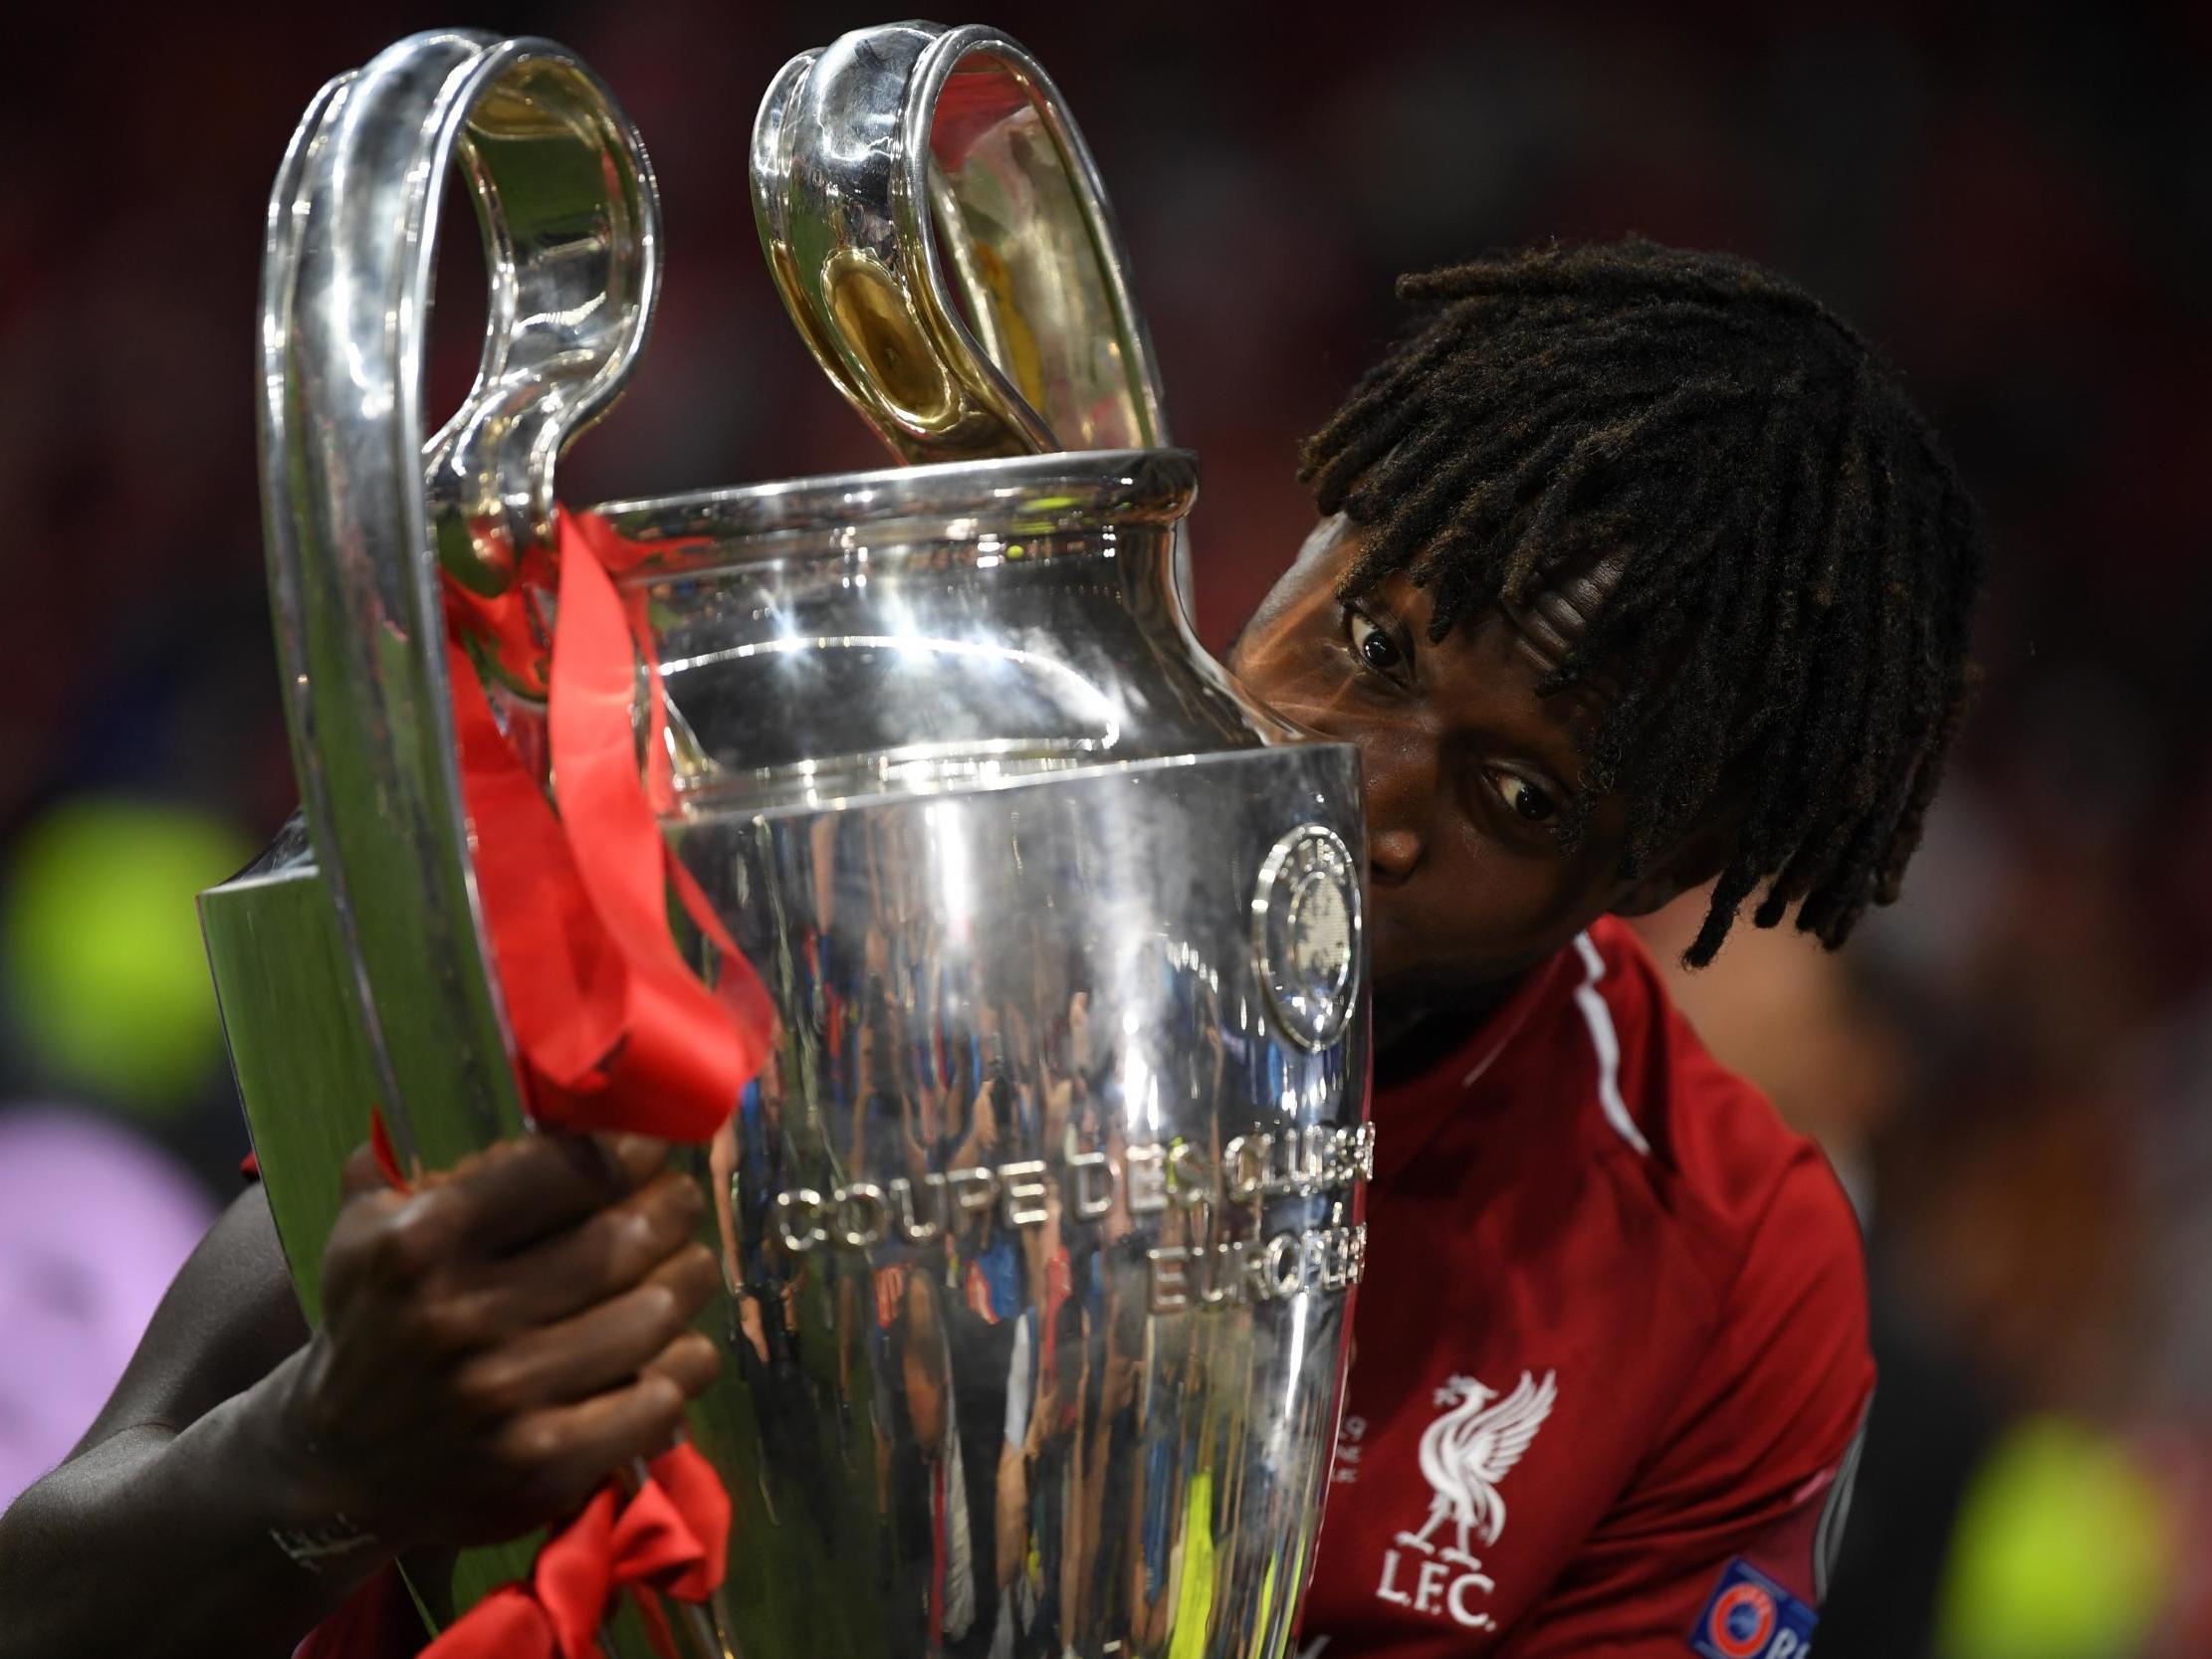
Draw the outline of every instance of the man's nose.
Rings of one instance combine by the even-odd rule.
[[[1389,883],[1409,878],[1422,860],[1435,799],[1437,771],[1436,746],[1420,734],[1403,731],[1362,733],[1355,738],[1362,760],[1370,866],[1376,879]]]

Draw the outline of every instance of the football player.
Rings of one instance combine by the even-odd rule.
[[[1623,919],[1712,884],[1690,962],[1709,962],[1743,909],[1840,946],[1869,907],[1895,899],[1968,696],[1968,633],[1983,552],[1978,516],[1940,444],[1865,339],[1790,282],[1738,259],[1632,244],[1526,251],[1406,280],[1423,316],[1304,449],[1319,524],[1237,640],[1231,666],[1258,699],[1362,752],[1367,795],[1379,1140],[1347,1408],[1300,1643],[1305,1654],[1679,1655],[1785,1659],[1807,1645],[1872,1386],[1861,1251],[1851,1210],[1818,1151],[1699,1047]],[[698,1190],[644,1141],[536,1139],[500,1145],[410,1195],[384,1188],[363,1155],[324,1264],[325,1324],[304,1326],[264,1198],[242,1195],[182,1271],[123,1379],[71,1459],[0,1518],[0,1654],[285,1654],[322,1623],[321,1652],[413,1653],[423,1638],[384,1570],[400,1552],[518,1535],[571,1508],[613,1470],[665,1444],[716,1361],[691,1325],[718,1283]]]

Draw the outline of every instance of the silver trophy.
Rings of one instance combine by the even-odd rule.
[[[726,1582],[706,1606],[671,1606],[678,1644],[697,1655],[1282,1655],[1310,1569],[1363,1245],[1367,1059],[1362,827],[1354,751],[1299,739],[1245,701],[1191,636],[1175,567],[1196,465],[1163,441],[1155,373],[1090,157],[1049,79],[1003,36],[914,24],[863,32],[794,62],[772,87],[753,144],[755,198],[776,284],[830,377],[910,466],[597,508],[640,555],[620,579],[650,622],[654,672],[639,674],[639,728],[666,744],[665,839],[771,994],[773,1055],[697,1161],[730,1294],[708,1319],[726,1362],[689,1424],[737,1506]],[[452,740],[456,696],[490,696],[520,753],[547,718],[527,676],[460,686],[443,648],[449,595],[516,596],[541,618],[560,448],[615,396],[644,343],[660,274],[656,189],[637,135],[593,75],[557,45],[457,32],[410,37],[317,98],[287,155],[271,203],[262,311],[262,441],[273,601],[305,824],[201,904],[227,1031],[270,1201],[310,1319],[343,1158],[380,1106],[403,1160],[434,1168],[528,1127],[478,878],[502,850],[469,834]],[[457,163],[475,198],[490,274],[490,327],[465,406],[434,433],[422,409],[423,347],[441,188]],[[465,1553],[416,1598],[440,1622],[529,1568],[533,1541]],[[609,1621],[610,1653],[654,1651],[634,1609]]]

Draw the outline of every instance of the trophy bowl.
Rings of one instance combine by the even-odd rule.
[[[961,364],[960,459],[594,508],[637,638],[635,727],[664,845],[711,924],[671,911],[676,944],[711,974],[716,933],[753,967],[772,1011],[767,1058],[712,1137],[685,1151],[714,1199],[703,1229],[727,1288],[704,1322],[725,1363],[688,1425],[734,1502],[726,1578],[706,1604],[674,1607],[676,1642],[697,1654],[1281,1655],[1309,1572],[1365,1242],[1367,1012],[1358,762],[1349,746],[1301,740],[1247,701],[1191,636],[1176,568],[1197,466],[1172,448],[1055,449],[1051,383]],[[559,613],[553,470],[562,443],[610,401],[644,343],[659,275],[658,205],[639,139],[591,73],[552,43],[449,32],[406,40],[317,100],[277,180],[265,277],[263,437],[273,594],[305,822],[201,906],[232,1053],[273,1212],[310,1319],[344,1156],[381,1109],[403,1160],[433,1169],[533,1125],[484,902],[504,848],[469,816],[452,733],[457,710],[488,707],[516,755],[544,760],[545,699],[531,661]],[[1157,440],[1156,387],[1081,140],[1041,75],[1004,39],[901,25],[905,68],[878,92],[926,141],[935,99],[977,73],[999,78],[1002,113],[1057,156],[1105,273],[1079,282],[1134,414],[1083,417]],[[434,435],[421,416],[422,348],[439,188],[456,160],[477,199],[493,296],[482,371],[466,405]],[[924,282],[1007,265],[968,246],[955,178],[930,167],[938,276],[910,237],[875,250],[875,282],[929,323]],[[529,1539],[409,1572],[424,1611],[440,1624],[529,1567]],[[453,648],[457,596],[516,618],[510,651]],[[801,216],[779,221],[799,275],[857,267]],[[1020,337],[1025,274],[971,347]],[[601,1639],[622,1656],[656,1651],[642,1619],[625,1609]],[[801,105],[770,93],[789,167]],[[872,369],[846,354],[839,385],[865,406]],[[995,419],[1012,453],[972,454]],[[898,452],[935,454],[910,422]]]

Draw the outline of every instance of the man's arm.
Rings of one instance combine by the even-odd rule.
[[[208,1655],[279,1659],[401,1549],[517,1536],[573,1506],[615,1466],[667,1443],[687,1398],[714,1374],[713,1347],[685,1330],[716,1283],[713,1255],[690,1240],[704,1208],[696,1183],[663,1167],[660,1148],[626,1138],[601,1143],[545,1137],[501,1144],[411,1195],[380,1190],[366,1156],[358,1157],[325,1263],[326,1327],[312,1335],[302,1322],[265,1200],[257,1189],[235,1201],[179,1273],[116,1389],[72,1457],[0,1516],[0,1659]],[[363,1541],[303,1565],[278,1539],[329,1541],[351,1533]]]
[[[23,1495],[0,1520],[0,1655],[200,1651],[282,1655],[389,1557],[372,1549],[312,1574],[286,1556],[271,1538],[271,1526],[328,1524],[275,1436],[265,1385],[308,1339],[263,1191],[255,1185],[233,1202],[177,1274],[114,1392],[66,1463]]]

